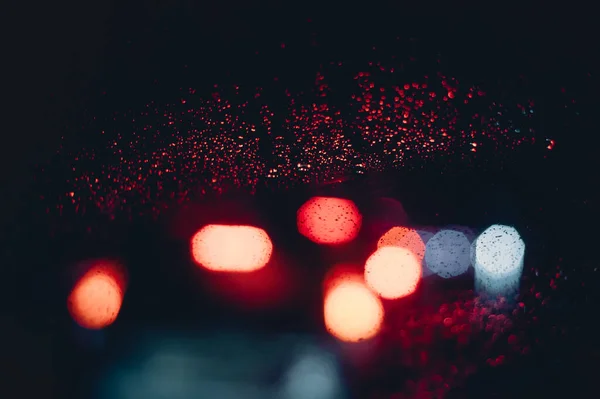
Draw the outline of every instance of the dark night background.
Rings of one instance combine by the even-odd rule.
[[[354,3],[326,7],[316,2],[200,2],[173,0],[168,1],[12,2],[2,12],[3,67],[2,90],[4,95],[0,195],[4,212],[0,215],[2,240],[7,244],[10,233],[19,229],[27,239],[11,244],[13,253],[34,251],[30,246],[48,246],[35,234],[38,224],[27,215],[37,197],[32,186],[33,166],[50,158],[63,135],[78,130],[74,127],[91,114],[106,112],[160,97],[155,80],[159,81],[167,102],[170,90],[184,86],[208,89],[215,82],[245,82],[263,86],[276,75],[300,85],[309,84],[321,59],[337,54],[345,59],[362,60],[370,42],[391,46],[396,35],[413,39],[420,44],[411,50],[424,58],[437,51],[443,52],[454,75],[474,81],[506,81],[507,91],[527,90],[543,103],[543,129],[559,143],[551,157],[520,155],[514,165],[482,175],[468,175],[477,181],[488,181],[489,190],[506,190],[526,215],[506,215],[511,223],[520,216],[541,237],[538,252],[548,259],[559,256],[574,269],[573,280],[583,281],[598,262],[594,255],[598,216],[598,142],[596,120],[600,47],[592,6],[578,8],[574,2],[550,5],[540,1],[497,3],[454,1],[411,4],[399,1]],[[44,317],[32,315],[40,308],[29,278],[51,277],[56,265],[36,266],[16,262],[14,256],[3,262],[3,325],[0,335],[2,359],[1,398],[64,397],[63,381],[72,369],[61,350],[60,323],[55,321],[53,304],[43,308]],[[562,292],[563,299],[572,309],[563,323],[580,327],[582,332],[572,336],[564,346],[520,367],[532,377],[513,389],[536,393],[530,385],[556,383],[545,395],[570,393],[571,381],[582,389],[593,382],[589,374],[600,353],[591,341],[597,312],[593,287]],[[462,171],[456,169],[449,175],[422,172],[435,187],[428,192],[429,199],[461,179]],[[423,223],[441,224],[455,220],[458,201],[426,205],[443,216]],[[575,98],[579,116],[564,112],[564,104]],[[275,51],[283,41],[293,50],[280,57]],[[527,76],[527,88],[513,87],[519,75]],[[473,225],[491,222],[483,217],[473,217]],[[404,176],[418,188],[416,176]],[[264,57],[250,57],[258,49]],[[460,215],[468,219],[468,212],[463,209]],[[414,209],[420,201],[412,199]]]

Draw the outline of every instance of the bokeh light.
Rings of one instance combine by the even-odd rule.
[[[454,230],[441,230],[432,237],[426,244],[425,261],[430,270],[442,278],[450,278],[458,276],[464,273],[469,269],[470,263],[470,243],[466,236],[462,233]]]
[[[475,269],[476,290],[495,294],[507,294],[518,289],[523,268],[525,245],[518,232],[514,227],[499,225],[492,225],[478,236],[471,248],[471,255]]]
[[[178,328],[162,328],[158,329],[147,329],[128,344],[128,349],[106,359],[106,366],[98,370],[96,382],[86,397],[101,399],[129,398],[160,399],[187,399],[191,398],[226,399],[346,399],[348,396],[338,348],[322,337],[311,334],[298,334],[282,333],[259,334],[251,331],[222,328],[209,328],[198,331]]]
[[[110,325],[116,320],[122,304],[124,292],[123,291],[123,279],[120,278],[120,271],[116,264],[105,262],[99,262],[87,270],[76,283],[68,297],[67,304],[68,310],[75,322],[82,327],[88,329],[96,330],[104,328]]]
[[[353,279],[348,280],[341,280],[326,293],[324,303],[324,319],[327,330],[335,337],[346,342],[357,342],[369,339],[377,335],[383,322],[384,314],[383,307],[379,299],[364,283]]]
[[[421,265],[423,270],[422,273],[424,277],[426,275],[426,268],[424,264],[425,244],[421,234],[416,230],[411,228],[400,226],[396,226],[387,231],[379,240],[377,244],[378,249],[384,246],[393,246],[405,248],[410,250]],[[432,273],[427,269],[428,274]]]
[[[367,260],[365,264],[365,280],[368,286],[382,297],[388,299],[397,299],[410,295],[415,291],[422,273],[420,263],[412,252],[408,248],[394,247],[381,247],[374,252]]]
[[[207,225],[198,231],[191,240],[191,251],[194,261],[208,270],[224,272],[251,272],[264,267],[270,260],[273,250],[273,245],[267,233],[262,229],[252,226],[230,225]]]
[[[333,245],[346,243],[352,241],[358,234],[360,230],[362,222],[362,216],[357,207],[352,201],[345,199],[330,197],[313,197],[301,206],[297,213],[297,225],[299,233],[316,243]]]
[[[282,399],[340,399],[345,397],[342,387],[342,382],[341,377],[335,357],[332,354],[322,351],[313,350],[299,354],[285,374],[283,379],[278,397]]]
[[[386,246],[393,246],[406,248],[411,250],[418,259],[422,259],[425,252],[425,244],[416,230],[407,227],[397,226],[387,231],[378,241],[377,246],[379,248]]]

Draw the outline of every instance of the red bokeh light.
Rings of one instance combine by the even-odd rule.
[[[273,245],[267,233],[262,229],[251,226],[229,225],[208,225],[200,229],[191,239],[191,251],[194,261],[208,270],[226,272],[251,272],[263,268],[270,260],[273,249]]]
[[[298,231],[304,236],[316,243],[333,245],[346,243],[351,241],[357,236],[362,224],[362,216],[357,207],[352,201],[344,199],[331,197],[313,197],[300,207],[297,213],[297,221]]]
[[[120,269],[116,264],[107,261],[94,263],[77,281],[70,294],[67,301],[68,310],[71,315],[77,324],[84,328],[97,330],[107,327],[116,320],[122,304],[124,292],[125,279]]]
[[[415,291],[421,275],[421,265],[411,251],[405,248],[395,247],[381,247],[374,252],[367,260],[365,266],[365,280],[368,286],[382,297],[388,299],[396,299],[410,295]]]
[[[378,297],[361,281],[357,279],[340,279],[337,284],[333,285],[325,295],[324,306],[324,319],[327,330],[335,337],[342,341],[349,342],[357,342],[369,339],[378,334],[381,328],[384,316],[384,309]]]

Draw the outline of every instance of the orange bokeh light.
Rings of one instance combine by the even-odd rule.
[[[368,286],[383,298],[388,299],[397,299],[410,295],[415,291],[421,276],[421,264],[409,249],[398,247],[389,247],[385,246],[378,249],[368,258],[365,264],[365,280]]]
[[[344,199],[331,197],[313,197],[301,206],[297,213],[297,225],[299,233],[316,243],[321,244],[343,244],[351,241],[357,236],[362,224],[362,216],[357,207],[352,201]]]
[[[112,267],[107,264],[100,264],[100,265],[90,268],[76,283],[68,298],[67,304],[69,312],[77,324],[84,328],[97,330],[107,327],[115,321],[120,310],[123,300],[122,281],[119,277],[119,272],[116,267]]]
[[[262,229],[252,226],[230,225],[207,225],[198,231],[191,240],[191,253],[195,262],[211,271],[230,272],[251,272],[263,268],[270,260],[273,250],[273,245],[267,233]]]
[[[384,310],[380,300],[364,283],[355,279],[341,280],[326,293],[324,303],[324,317],[326,329],[335,337],[346,342],[357,342],[372,338],[380,331],[384,316]]]
[[[411,251],[418,261],[422,263],[425,253],[426,246],[418,232],[416,230],[406,227],[396,226],[387,231],[379,240],[377,244],[377,248],[388,246],[399,247],[405,248]]]

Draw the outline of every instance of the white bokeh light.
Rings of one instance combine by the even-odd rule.
[[[464,273],[468,270],[470,263],[470,243],[467,238],[463,233],[453,230],[441,230],[432,237],[426,244],[425,261],[426,266],[434,273],[443,278],[450,278],[455,277]]]
[[[475,284],[478,292],[484,291],[490,294],[509,294],[518,290],[520,279],[522,274],[525,249],[525,245],[516,229],[510,226],[498,225],[492,225],[478,236],[471,247],[471,256],[475,269]]]

